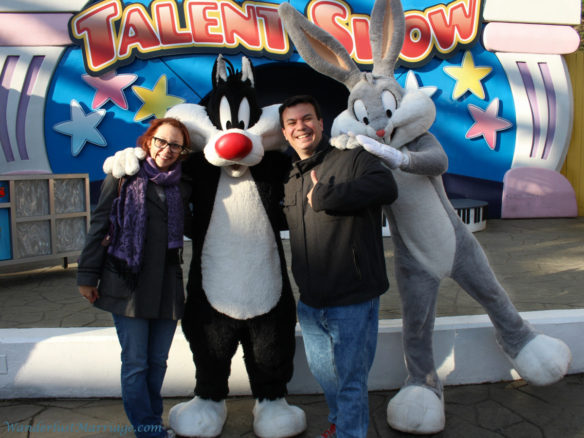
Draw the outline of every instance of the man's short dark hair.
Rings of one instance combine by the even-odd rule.
[[[279,110],[279,116],[282,129],[284,126],[282,115],[285,109],[291,107],[304,103],[311,104],[313,107],[318,120],[322,120],[321,110],[319,105],[315,98],[311,95],[296,95],[288,98],[280,105]]]

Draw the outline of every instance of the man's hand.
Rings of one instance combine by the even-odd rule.
[[[310,175],[312,180],[313,185],[309,192],[308,191],[307,197],[309,205],[312,207],[312,194],[315,186],[318,182],[318,180],[316,176],[316,171],[314,170],[312,170]]]
[[[87,299],[90,303],[94,303],[99,296],[98,290],[97,287],[91,286],[86,286],[83,285],[79,286],[79,291],[82,296]]]
[[[356,138],[366,151],[382,159],[392,170],[409,164],[409,156],[390,146],[363,135],[357,135]]]

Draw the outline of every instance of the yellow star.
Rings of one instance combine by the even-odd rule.
[[[170,107],[181,103],[185,101],[184,99],[171,95],[167,95],[167,80],[166,75],[162,75],[152,90],[138,86],[133,86],[132,89],[139,99],[145,103],[143,104],[134,117],[134,121],[140,121],[153,116],[157,118],[162,118]]]
[[[475,67],[472,55],[468,50],[464,56],[464,58],[461,67],[453,66],[444,67],[444,72],[456,80],[456,84],[453,91],[452,99],[455,100],[462,96],[467,91],[469,91],[484,101],[485,97],[485,92],[481,82],[492,70],[492,68],[483,66]]]

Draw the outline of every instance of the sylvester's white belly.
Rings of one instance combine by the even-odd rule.
[[[250,171],[240,178],[233,178],[222,171],[218,187],[213,210],[202,251],[202,284],[210,304],[218,311],[236,319],[248,319],[268,312],[276,305],[280,297],[282,286],[280,260],[274,234]]]

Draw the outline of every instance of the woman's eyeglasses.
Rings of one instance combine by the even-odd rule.
[[[167,140],[156,137],[153,137],[153,145],[158,149],[163,149],[168,146],[171,152],[174,153],[179,153],[183,151],[184,150],[184,146],[176,143],[172,143],[167,141]]]

